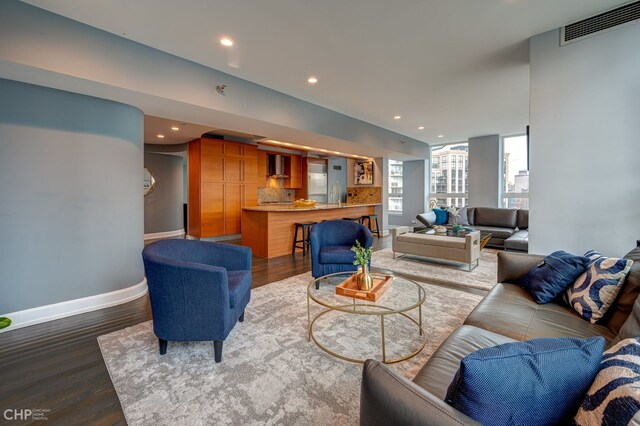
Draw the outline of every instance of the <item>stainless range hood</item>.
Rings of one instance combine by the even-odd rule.
[[[275,155],[269,154],[267,157],[267,163],[268,161],[267,168],[268,172],[267,173],[270,178],[282,179],[290,177],[284,173],[285,167],[285,158],[280,155]]]

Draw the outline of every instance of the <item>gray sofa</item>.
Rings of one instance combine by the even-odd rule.
[[[360,424],[365,426],[397,424],[410,425],[472,425],[477,423],[444,402],[445,395],[463,357],[480,349],[510,342],[542,337],[581,337],[604,336],[609,346],[624,338],[640,336],[640,248],[636,248],[624,256],[635,261],[616,302],[598,324],[592,324],[584,320],[570,307],[554,302],[538,306],[529,294],[517,285],[520,279],[530,268],[541,260],[543,256],[503,252],[498,253],[498,283],[472,312],[463,325],[454,331],[433,354],[412,381],[403,378],[385,365],[369,359],[364,366],[361,393],[361,411]]]
[[[497,208],[483,207],[468,207],[467,212],[469,223],[474,229],[486,232],[490,232],[492,236],[486,246],[496,248],[503,248],[508,251],[523,252],[528,252],[529,222],[529,211],[524,209]],[[424,215],[418,215],[417,218],[420,222],[425,223],[425,219]]]

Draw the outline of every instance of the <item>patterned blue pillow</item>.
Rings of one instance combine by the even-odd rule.
[[[627,425],[640,410],[640,338],[631,338],[622,341],[608,350],[603,355],[600,370],[595,379],[574,419],[577,425]]]
[[[626,277],[633,263],[631,259],[608,258],[595,251],[588,251],[584,256],[589,259],[589,264],[586,270],[564,294],[564,300],[568,304],[585,319],[594,324],[602,318],[614,302],[624,283]]]
[[[605,343],[602,337],[586,338],[542,338],[504,344],[479,350],[464,357],[456,374],[447,391],[445,402],[480,423],[490,425],[509,425],[530,426],[568,424],[576,412],[599,370]]]

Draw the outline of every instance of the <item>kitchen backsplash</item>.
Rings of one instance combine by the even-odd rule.
[[[347,187],[347,203],[381,203],[382,187]]]
[[[282,179],[275,179],[271,178],[268,182],[269,187],[258,187],[258,203],[289,202],[293,202],[295,199],[295,189],[287,189],[283,187],[284,183]]]

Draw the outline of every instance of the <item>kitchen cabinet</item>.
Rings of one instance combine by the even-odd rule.
[[[189,147],[189,191],[188,234],[199,238],[215,236],[239,234],[241,230],[241,213],[243,207],[257,206],[258,168],[258,147],[242,143],[210,138],[201,138],[190,142]]]
[[[289,177],[285,181],[285,188],[296,189],[302,189],[302,156],[298,155],[290,155],[288,159],[288,169],[286,173]]]

